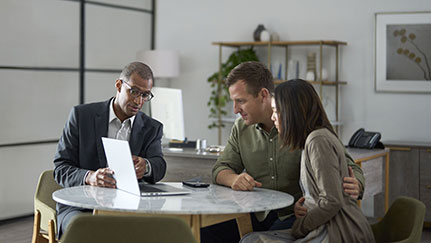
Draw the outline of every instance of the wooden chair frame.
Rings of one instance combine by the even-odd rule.
[[[41,215],[40,211],[36,209],[34,217],[34,222],[32,239],[32,243],[54,243],[59,242],[56,240],[55,229],[55,224],[53,219],[49,220],[49,227],[48,232],[41,231],[40,227]]]

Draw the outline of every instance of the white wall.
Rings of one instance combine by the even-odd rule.
[[[210,44],[215,41],[251,41],[253,32],[258,24],[264,24],[266,28],[278,32],[282,40],[308,40],[331,39],[345,41],[349,44],[341,49],[341,80],[345,80],[349,83],[341,89],[341,103],[342,139],[346,143],[353,132],[360,127],[373,131],[381,131],[384,140],[398,139],[402,140],[431,141],[430,123],[431,119],[431,94],[415,94],[375,93],[374,88],[374,13],[379,12],[412,11],[431,11],[431,3],[427,0],[366,0],[362,1],[330,0],[325,1],[313,0],[302,1],[286,0],[234,0],[202,1],[184,0],[180,1],[170,0],[160,0],[157,7],[156,48],[165,49],[177,49],[181,56],[181,76],[173,80],[171,86],[183,89],[186,134],[190,139],[207,138],[210,144],[218,143],[216,130],[207,130],[209,124],[207,103],[210,90],[206,78],[218,69],[218,47]],[[224,143],[230,130],[226,127],[223,139]],[[229,49],[225,47],[224,57],[229,56]],[[305,49],[301,55],[307,55]],[[266,53],[259,50],[260,55]]]

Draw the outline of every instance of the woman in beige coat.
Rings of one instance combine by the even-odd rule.
[[[288,230],[249,233],[240,242],[374,242],[374,238],[369,224],[357,204],[343,189],[343,178],[349,175],[343,145],[338,138],[328,119],[320,100],[312,85],[303,80],[297,79],[280,84],[275,90],[275,96],[272,103],[273,109],[272,119],[279,132],[283,146],[288,146],[292,149],[302,149],[300,176],[300,184],[304,195],[294,204],[296,220],[292,228]],[[302,211],[303,207],[307,208],[306,212]]]

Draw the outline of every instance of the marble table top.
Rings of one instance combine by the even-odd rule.
[[[289,194],[277,191],[260,188],[256,188],[252,191],[235,191],[227,187],[215,185],[211,184],[208,188],[199,188],[183,187],[192,191],[192,193],[187,195],[149,197],[140,197],[121,190],[97,187],[93,186],[80,186],[61,189],[53,193],[53,199],[58,202],[66,205],[91,209],[114,211],[128,211],[157,214],[229,214],[254,212],[277,209],[289,206],[294,203],[294,198]],[[181,188],[184,186],[181,183],[166,183],[170,185]]]

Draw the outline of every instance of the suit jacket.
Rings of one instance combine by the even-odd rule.
[[[88,170],[98,170],[96,169],[107,167],[107,163],[101,139],[101,137],[107,137],[108,133],[109,105],[111,99],[103,102],[79,105],[72,108],[67,122],[63,130],[62,138],[60,138],[54,160],[55,167],[54,172],[54,177],[57,183],[64,187],[68,187],[84,185],[84,177]],[[163,157],[161,144],[161,140],[163,132],[163,125],[157,121],[147,116],[143,112],[138,112],[134,120],[129,141],[131,153],[146,159],[150,162],[152,170],[151,176],[146,176],[142,179],[152,184],[159,181],[164,177],[166,170],[166,163]],[[59,224],[61,224],[62,214],[74,209],[64,205],[58,204],[57,207]]]

